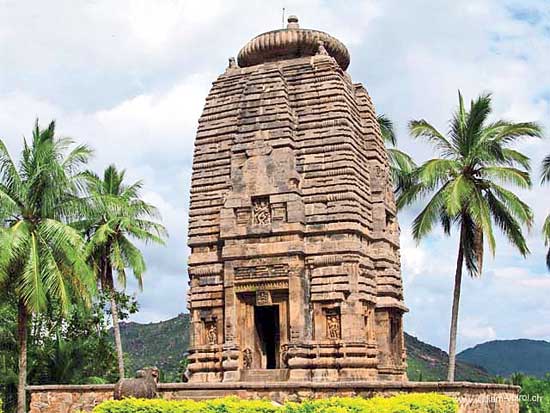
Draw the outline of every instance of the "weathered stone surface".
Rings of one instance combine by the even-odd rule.
[[[114,391],[114,399],[119,400],[126,398],[133,398],[150,399],[158,397],[157,390],[157,385],[160,372],[159,372],[158,368],[147,368],[138,371],[135,378],[129,379],[125,378],[120,380],[115,384]]]
[[[264,379],[286,377],[292,381],[405,380],[406,363],[402,329],[403,295],[400,272],[399,233],[387,159],[372,103],[364,87],[353,83],[345,70],[350,59],[345,46],[328,34],[298,28],[297,19],[292,18],[287,29],[260,35],[247,44],[239,54],[240,68],[233,62],[213,84],[199,122],[195,144],[189,220],[189,265],[190,287],[188,302],[192,322],[189,373],[191,382],[249,381],[251,376],[245,370],[288,370],[265,375]]]
[[[113,393],[114,385],[87,385],[83,386],[32,386],[29,388],[31,392],[30,413],[71,413],[79,411],[90,412],[96,406],[103,401],[108,400],[113,398]]]
[[[390,396],[398,394],[416,392],[436,392],[454,397],[459,403],[461,413],[519,413],[518,399],[519,387],[504,385],[467,383],[427,382],[418,383],[408,382],[354,382],[320,383],[307,382],[301,383],[280,382],[276,383],[259,383],[237,382],[235,383],[174,383],[158,385],[159,397],[170,400],[190,399],[199,400],[228,396],[236,396],[249,399],[270,399],[278,402],[302,400],[334,396],[359,396],[368,398],[376,396]],[[89,412],[102,401],[112,399],[114,385],[103,386],[31,386],[31,413],[75,413],[80,410]]]

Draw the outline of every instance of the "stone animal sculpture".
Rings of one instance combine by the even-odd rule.
[[[120,400],[124,398],[135,398],[152,399],[157,397],[157,385],[159,377],[159,369],[154,367],[140,370],[136,373],[136,378],[130,379],[123,379],[118,381],[115,386],[114,393],[114,400]]]

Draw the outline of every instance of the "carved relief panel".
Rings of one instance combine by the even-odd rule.
[[[209,320],[203,320],[203,344],[209,345],[213,345],[218,344],[218,336],[217,319],[211,319]]]
[[[259,290],[257,291],[256,292],[256,306],[268,306],[272,304],[271,292],[268,290]]]
[[[252,224],[257,225],[267,225],[271,224],[272,218],[271,207],[269,201],[269,197],[257,197],[252,199]]]
[[[341,339],[341,320],[340,313],[339,309],[331,309],[326,311],[326,326],[327,338],[332,339]]]

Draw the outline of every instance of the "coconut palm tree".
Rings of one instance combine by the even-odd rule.
[[[112,165],[105,170],[102,178],[91,172],[86,172],[86,186],[87,194],[86,201],[88,213],[85,219],[75,225],[88,235],[87,253],[94,269],[99,286],[109,294],[120,378],[124,378],[125,370],[119,324],[119,317],[116,297],[115,272],[119,284],[125,289],[127,279],[126,274],[127,269],[131,270],[141,288],[143,284],[142,277],[146,269],[145,260],[140,250],[133,244],[132,240],[162,244],[167,234],[164,226],[152,220],[160,218],[157,209],[140,198],[141,181],[128,185],[124,184],[125,170],[119,171]]]
[[[403,192],[397,202],[399,208],[430,196],[424,208],[414,220],[412,232],[415,239],[420,240],[432,231],[436,224],[441,224],[445,233],[449,235],[453,226],[457,228],[459,236],[450,331],[448,381],[454,381],[459,304],[464,264],[470,276],[479,276],[482,272],[485,239],[494,255],[496,244],[493,228],[495,224],[524,257],[529,252],[522,230],[522,225],[531,226],[533,219],[532,211],[519,197],[501,185],[510,185],[520,188],[530,188],[529,158],[510,146],[522,137],[540,137],[542,133],[539,125],[530,122],[514,123],[501,120],[489,122],[488,118],[491,113],[491,94],[483,94],[471,103],[469,109],[465,107],[462,96],[459,91],[459,105],[450,122],[449,132],[446,136],[425,120],[412,120],[409,125],[411,135],[416,138],[421,137],[427,139],[439,153],[441,157],[425,161],[414,173],[414,181]]]
[[[386,147],[392,180],[396,194],[399,194],[402,189],[406,186],[408,181],[411,177],[416,165],[412,158],[404,152],[396,148],[397,144],[397,137],[393,123],[386,115],[382,114],[377,116],[377,121],[379,125],[380,131]]]
[[[545,241],[545,245],[549,247],[546,257],[546,264],[548,269],[550,270],[550,215],[548,215],[544,223],[543,228],[543,234]],[[550,154],[543,160],[542,167],[542,184],[550,182]]]
[[[46,309],[53,299],[67,312],[75,296],[88,299],[95,286],[93,274],[85,260],[84,251],[85,244],[79,232],[67,224],[67,218],[78,212],[75,208],[78,191],[79,170],[92,154],[87,146],[73,146],[72,140],[55,137],[55,123],[51,122],[47,129],[40,129],[37,120],[31,142],[25,141],[18,165],[13,161],[4,142],[0,139],[0,219],[2,226],[0,233],[0,288],[10,290],[16,298],[18,311],[18,324],[17,328],[19,352],[18,371],[18,392],[17,413],[24,413],[26,409],[27,343],[29,321],[33,315]]]

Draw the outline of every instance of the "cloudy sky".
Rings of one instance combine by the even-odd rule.
[[[160,208],[171,236],[167,248],[147,248],[148,268],[144,292],[137,295],[142,307],[134,321],[147,322],[161,320],[185,311],[187,246],[186,241],[188,195],[195,127],[211,83],[225,69],[228,56],[235,56],[246,41],[257,34],[281,27],[281,8],[299,16],[302,27],[317,28],[333,34],[347,45],[351,54],[350,72],[355,82],[362,82],[373,98],[378,111],[391,117],[398,125],[401,147],[422,161],[434,155],[428,146],[407,137],[406,122],[414,118],[425,118],[444,130],[460,89],[468,100],[483,91],[493,91],[495,118],[540,121],[550,133],[550,8],[547,0],[453,0],[282,1],[192,0],[122,1],[97,0],[61,1],[0,0],[0,134],[13,152],[20,151],[22,136],[29,136],[35,117],[44,125],[55,118],[59,133],[89,144],[97,151],[92,167],[98,170],[113,162],[126,169],[131,180],[145,179],[144,196]],[[550,340],[550,276],[544,267],[544,246],[540,236],[541,221],[550,211],[550,188],[536,188],[523,195],[536,211],[536,224],[528,238],[532,254],[525,261],[500,237],[496,257],[488,260],[482,279],[465,279],[461,312],[459,345],[461,349],[489,339],[529,338]],[[401,213],[403,270],[407,303],[411,310],[406,319],[406,330],[433,344],[446,348],[457,239],[435,234],[418,245],[410,237],[410,221],[417,209]],[[550,141],[525,142],[519,147],[531,156],[536,174],[543,156],[550,152]]]

